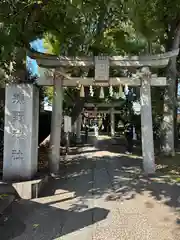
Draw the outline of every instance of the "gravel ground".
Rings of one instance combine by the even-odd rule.
[[[31,201],[23,200],[14,202],[11,206],[0,219],[0,239],[5,240],[68,240],[72,239],[83,240],[152,240],[176,240],[180,239],[180,219],[178,211],[180,206],[179,197],[180,187],[175,184],[171,184],[167,182],[164,176],[160,176],[150,179],[144,177],[141,170],[142,158],[135,156],[127,156],[118,153],[118,149],[115,151],[108,151],[108,146],[104,149],[107,144],[103,140],[95,141],[94,147],[85,147],[80,150],[78,154],[66,160],[66,168],[61,170],[61,178],[50,181],[46,189],[42,194],[41,198],[35,199]]]

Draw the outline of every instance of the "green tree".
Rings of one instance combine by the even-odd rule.
[[[180,6],[178,1],[172,2],[168,0],[163,1],[161,0],[152,0],[147,2],[138,0],[131,0],[127,3],[131,4],[130,11],[132,18],[131,18],[134,23],[135,29],[143,34],[147,39],[149,50],[153,52],[154,49],[153,44],[154,42],[158,42],[160,47],[161,52],[174,50],[179,48],[180,40]],[[177,60],[174,56],[170,61],[165,73],[168,78],[168,85],[164,93],[164,119],[161,132],[163,141],[162,142],[162,147],[165,152],[169,154],[173,154],[173,146],[168,141],[167,135],[174,137],[174,130],[176,133],[176,125],[177,115],[177,111],[176,107],[177,103],[176,98],[177,100]]]
[[[5,0],[0,1],[0,31],[1,35],[0,44],[0,67],[4,73],[4,80],[19,80],[25,78],[25,63],[26,51],[29,47],[29,42],[34,39],[41,37],[45,38],[45,44],[49,46],[49,52],[60,55],[97,55],[101,53],[112,55],[139,54],[162,52],[178,48],[180,36],[180,18],[179,11],[180,5],[177,0],[172,3],[170,0],[152,0],[148,1],[142,0],[129,0],[125,2],[121,0],[69,0],[39,0],[41,1],[27,0],[22,1],[16,0],[13,1]],[[170,84],[165,93],[169,119],[173,120],[175,106],[175,92],[176,84],[175,80],[177,75],[176,66],[176,59],[172,59],[167,69]],[[82,110],[85,99],[77,98],[78,90],[66,90],[67,101],[71,101],[68,95],[77,100],[72,114],[77,115],[78,112]],[[93,71],[85,69],[81,72],[70,72],[74,75],[80,76],[85,75],[91,76]],[[169,127],[166,123],[164,129],[166,133]],[[47,90],[51,96],[52,91]],[[171,133],[173,125],[171,120]],[[117,70],[112,73],[117,73]]]

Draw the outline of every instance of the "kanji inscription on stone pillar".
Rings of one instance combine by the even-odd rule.
[[[4,139],[4,149],[3,172],[3,176],[4,180],[27,180],[32,178],[36,174],[37,170],[38,143],[38,123],[39,115],[39,92],[37,88],[32,84],[7,84],[6,87],[5,118]]]

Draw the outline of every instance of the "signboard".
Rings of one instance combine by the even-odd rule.
[[[133,106],[134,114],[136,115],[140,115],[141,113],[141,104],[137,101],[135,102],[133,102]]]
[[[64,116],[64,131],[65,133],[72,132],[72,128],[71,117],[67,116]]]
[[[167,79],[164,77],[155,77],[157,78],[152,78],[151,81],[151,86],[166,86],[167,84]]]
[[[109,58],[106,56],[96,56],[95,59],[95,81],[109,81]]]

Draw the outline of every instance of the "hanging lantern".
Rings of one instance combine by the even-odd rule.
[[[112,98],[113,94],[113,87],[111,85],[109,88],[109,94]]]
[[[80,97],[83,97],[81,98],[85,97],[84,87],[85,86],[81,85],[80,93]]]
[[[104,98],[104,90],[102,86],[101,86],[100,90],[100,94],[99,98],[102,99]]]
[[[91,86],[90,85],[89,90],[90,96],[93,97],[94,95],[93,87]]]

